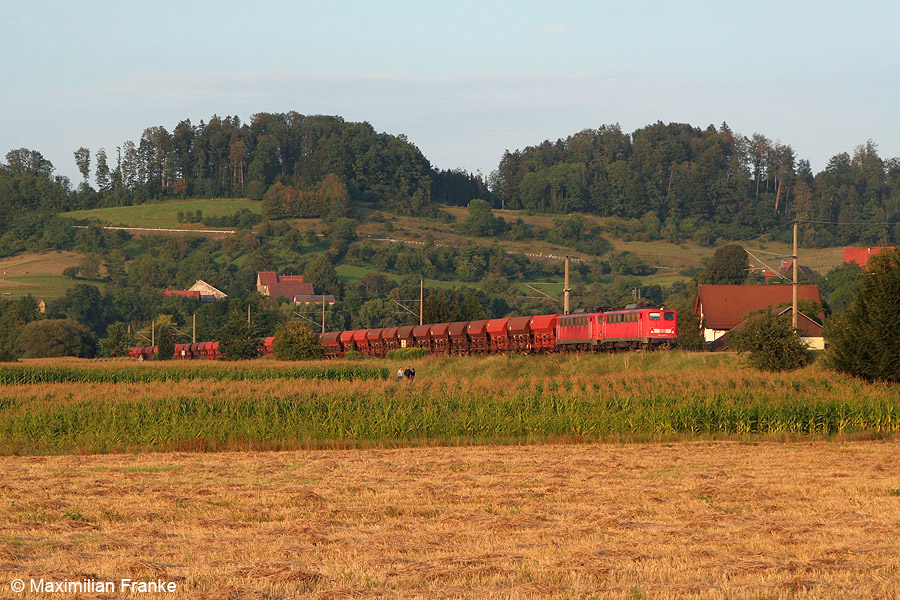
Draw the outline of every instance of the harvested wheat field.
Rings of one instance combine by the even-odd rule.
[[[11,580],[85,581],[162,580],[176,584],[175,594],[138,594],[134,596],[224,599],[371,598],[897,598],[900,587],[900,473],[897,442],[754,443],[726,442],[434,448],[282,452],[0,457],[0,596],[9,598]],[[123,592],[70,594],[25,591],[12,597],[131,598]]]

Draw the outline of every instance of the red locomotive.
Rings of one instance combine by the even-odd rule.
[[[623,310],[589,312],[567,315],[554,314],[424,325],[353,330],[323,333],[319,336],[328,357],[336,357],[352,350],[368,355],[383,357],[392,349],[411,347],[426,348],[430,353],[460,355],[487,353],[541,353],[568,351],[669,348],[675,345],[677,334],[677,316],[674,310],[659,308],[628,308]],[[213,359],[222,357],[216,341],[196,344],[177,344],[175,350],[175,359]],[[157,347],[130,348],[129,356],[147,359],[157,352]],[[271,355],[274,337],[260,339],[260,355]]]

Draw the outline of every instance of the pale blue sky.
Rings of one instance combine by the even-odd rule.
[[[791,146],[818,172],[831,156],[873,139],[883,157],[900,156],[900,2],[883,0],[722,2],[692,1],[425,2],[421,1],[195,2],[78,2],[51,0],[38,3],[4,2],[0,27],[2,90],[0,101],[0,156],[19,146],[38,150],[75,183],[79,181],[72,153],[80,146],[113,150],[127,139],[138,141],[145,127],[161,125],[171,130],[181,119],[208,120],[211,115],[236,115],[248,123],[254,113],[295,111],[305,114],[338,114],[351,121],[368,121],[379,131],[407,135],[437,167],[492,171],[504,152],[618,121],[627,133],[658,120],[703,126],[725,123],[745,136],[760,133]]]

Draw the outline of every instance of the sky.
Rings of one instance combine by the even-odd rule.
[[[757,133],[790,147],[818,173],[832,156],[873,140],[883,159],[900,155],[900,3],[895,0],[813,1],[543,1],[303,1],[136,2],[49,1],[5,3],[0,30],[0,156],[20,147],[40,151],[60,173],[80,182],[72,152],[80,147],[113,150],[127,140],[139,141],[144,128],[161,125],[170,131],[181,121],[233,115],[248,123],[260,111],[339,115],[349,121],[367,121],[379,132],[406,135],[438,169],[460,168],[489,175],[505,153],[615,122],[627,133],[658,121],[686,123],[699,127],[727,125],[745,137]]]

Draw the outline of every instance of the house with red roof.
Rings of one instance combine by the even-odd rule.
[[[890,246],[886,247],[844,247],[844,263],[849,263],[854,262],[860,265],[861,267],[866,268],[868,261],[870,257],[878,254],[883,251],[896,248],[895,246]]]
[[[260,271],[257,276],[257,290],[261,295],[271,297],[285,297],[297,304],[325,303],[331,305],[335,304],[335,297],[331,295],[316,295],[312,284],[303,282],[303,277],[299,275],[279,275],[274,271]]]
[[[778,315],[791,315],[792,285],[699,285],[694,310],[701,320],[705,341],[712,344],[745,322],[751,312],[758,310],[779,308]],[[824,341],[821,335],[821,325],[808,316],[798,312],[798,327],[804,340],[809,347],[819,349],[824,347]],[[798,300],[810,300],[821,304],[821,297],[817,285],[798,285]],[[788,305],[784,311],[784,304]]]
[[[308,283],[303,283],[303,277],[299,275],[290,276],[286,275],[279,276],[275,271],[260,271],[257,276],[257,290],[261,295],[269,297],[286,297],[292,299],[296,296],[310,295],[314,294],[313,285]]]

